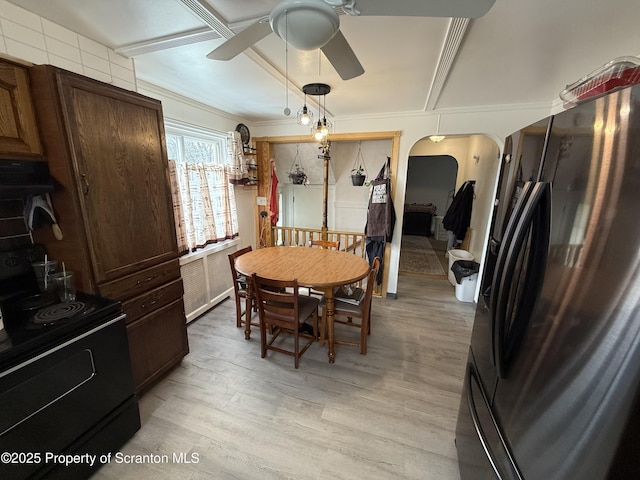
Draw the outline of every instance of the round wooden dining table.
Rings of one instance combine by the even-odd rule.
[[[366,277],[369,271],[369,265],[366,260],[354,254],[330,249],[289,246],[280,246],[257,249],[240,256],[236,260],[236,270],[249,278],[254,273],[262,277],[278,280],[288,280],[297,279],[299,286],[313,288],[324,292],[327,321],[329,350],[328,355],[330,364],[335,362],[334,328],[335,310],[333,291],[335,287],[356,282]],[[245,338],[250,339],[251,326],[248,320],[245,324]]]

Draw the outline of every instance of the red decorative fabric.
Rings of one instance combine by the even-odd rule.
[[[277,194],[278,179],[275,166],[275,161],[272,160],[271,165],[272,165],[271,172],[271,186],[269,202],[269,207],[271,223],[275,226],[277,224],[279,216],[278,193]]]

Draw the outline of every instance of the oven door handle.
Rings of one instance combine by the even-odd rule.
[[[44,352],[20,364],[0,373],[0,379],[16,371],[41,359],[79,341],[86,337],[106,328],[117,322],[118,322],[126,318],[126,314],[122,313],[116,317],[82,334],[71,339],[66,342]]]

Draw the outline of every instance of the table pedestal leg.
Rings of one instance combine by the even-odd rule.
[[[325,290],[325,303],[326,315],[328,334],[328,358],[330,363],[334,363],[335,361],[334,327],[335,313],[335,304],[333,292],[333,288]]]

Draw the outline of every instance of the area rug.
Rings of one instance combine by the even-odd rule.
[[[441,262],[431,244],[428,237],[411,235],[403,235],[400,254],[399,269],[399,273],[405,273],[441,276],[446,275]]]

